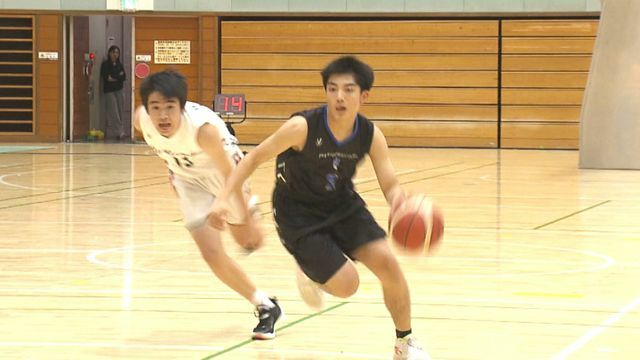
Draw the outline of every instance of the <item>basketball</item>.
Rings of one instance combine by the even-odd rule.
[[[409,196],[401,205],[400,204],[390,217],[389,227],[392,239],[397,246],[410,252],[415,253],[425,251],[430,254],[437,248],[442,239],[444,231],[444,220],[442,212],[435,203],[423,194]]]

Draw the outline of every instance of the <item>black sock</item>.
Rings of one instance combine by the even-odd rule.
[[[412,332],[411,328],[405,331],[401,331],[396,329],[396,337],[399,338],[403,338],[411,334]]]

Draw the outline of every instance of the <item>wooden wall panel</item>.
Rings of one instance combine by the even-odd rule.
[[[502,25],[503,40],[501,77],[502,81],[501,112],[501,146],[505,148],[551,148],[574,149],[578,147],[579,116],[588,74],[598,24],[598,20],[503,20]]]
[[[392,54],[405,53],[430,53],[434,54],[451,53],[463,54],[484,53],[496,53],[498,46],[496,38],[414,39],[393,39],[365,38],[354,41],[346,41],[340,38],[310,38],[297,37],[293,38],[222,38],[222,47],[226,52],[272,53],[291,53],[308,52],[341,54],[348,53],[388,53]],[[579,45],[566,44],[567,47]],[[553,46],[553,43],[546,46]]]
[[[373,91],[362,111],[390,133],[387,137],[391,145],[422,146],[497,147],[498,62],[498,21],[324,21],[256,21],[223,21],[221,31],[221,91],[228,93],[244,93],[247,98],[248,121],[235,127],[241,143],[255,143],[262,140],[294,112],[324,103],[325,97],[319,72],[327,63],[343,54],[355,54],[374,68],[376,75]]]
[[[535,38],[504,38],[503,39],[503,54],[583,54],[592,52],[594,43],[593,38],[558,38],[560,39],[539,37]]]
[[[494,22],[478,21],[410,21],[394,21],[391,27],[388,22],[380,21],[345,21],[341,22],[331,21],[298,21],[276,22],[269,21],[241,22],[225,22],[224,32],[226,38],[261,37],[275,38],[280,37],[316,37],[320,34],[333,38],[373,38],[424,37],[426,33],[430,37],[496,37],[499,32]],[[344,31],[347,26],[349,31]]]
[[[422,121],[408,122],[399,127],[396,121],[387,121],[379,120],[375,122],[384,133],[388,142],[393,143],[397,146],[426,147],[471,147],[488,148],[495,147],[497,127],[497,122],[478,122],[474,123],[466,122],[436,122]],[[285,120],[277,120],[265,118],[251,118],[242,124],[236,126],[236,130],[242,130],[243,143],[259,143],[283,124]]]
[[[470,121],[491,122],[496,120],[498,108],[494,105],[406,105],[399,107],[392,107],[382,104],[366,104],[362,107],[362,111],[369,119],[376,120],[399,121],[409,120],[414,121],[422,121],[426,120],[439,121]],[[248,105],[246,109],[248,118],[260,118],[281,119],[289,117],[289,115],[306,108],[319,106],[323,104],[322,102],[310,103],[290,102],[284,103],[259,103],[255,102]]]
[[[437,87],[497,87],[497,75],[495,71],[477,71],[473,72],[463,71],[424,71],[420,72],[403,70],[399,71],[383,71],[375,72],[375,87],[384,87],[424,86]],[[317,86],[319,75],[318,71],[294,70],[289,71],[263,70],[225,70],[222,74],[225,80],[225,85],[230,86],[236,85],[241,86]]]
[[[502,106],[502,118],[503,122],[541,122],[545,123],[550,122],[563,122],[576,123],[579,121],[581,106]]]
[[[34,137],[37,131],[36,126],[37,120],[35,116],[35,77],[34,50],[37,40],[35,35],[37,31],[35,17],[28,15],[0,15],[0,136],[2,140],[17,136]]]
[[[564,72],[571,71],[584,73],[589,71],[591,59],[591,55],[566,55],[551,54],[547,55],[503,55],[502,60],[502,70],[506,72],[511,71],[536,71],[540,72],[551,71],[549,72],[557,71]]]
[[[493,148],[497,146],[496,142],[497,122],[457,122],[452,121],[442,122],[431,122],[427,121],[413,122],[409,122],[398,126],[397,122],[381,121],[375,122],[385,134],[389,142],[399,146],[428,147],[468,147]]]
[[[502,101],[503,105],[581,105],[584,91],[581,89],[544,89],[522,88],[515,89],[511,88],[502,90]]]
[[[183,74],[187,79],[189,89],[188,100],[200,103],[206,106],[212,107],[214,98],[220,85],[219,80],[219,20],[217,16],[207,15],[196,17],[164,17],[144,16],[136,17],[135,23],[136,31],[135,39],[136,53],[141,54],[154,54],[154,40],[191,40],[191,64],[156,64],[153,60],[150,64],[151,72],[155,72],[170,68],[175,69]],[[138,91],[135,95],[136,106],[142,103]],[[140,87],[141,79],[136,78],[136,88]],[[136,134],[136,138],[140,138],[140,134]],[[168,22],[172,26],[167,26]]]
[[[564,124],[541,122],[529,122],[525,123],[502,123],[501,138],[503,148],[524,148],[547,149],[573,149],[578,147],[579,141],[578,137],[579,131],[579,124],[575,123],[568,123]]]
[[[200,91],[199,102],[204,105],[211,106],[220,84],[219,79],[219,41],[219,21],[217,17],[213,16],[204,16],[200,18],[200,28],[199,32],[201,41],[200,58],[200,81],[199,85]]]
[[[62,103],[63,99],[62,90],[62,65],[64,61],[64,55],[62,43],[62,15],[36,15],[36,51],[58,52],[59,56],[59,61],[37,59],[36,76],[36,135],[33,141],[61,141],[63,128],[62,117]]]
[[[585,20],[568,20],[534,20],[504,21],[502,27],[502,35],[506,37],[541,37],[545,36],[552,37],[567,37],[571,36],[586,37],[595,37],[597,33],[597,21]]]
[[[545,73],[537,72],[504,72],[502,78],[502,88],[521,88],[525,87],[534,88],[554,88],[585,89],[588,73],[584,72],[549,72]]]
[[[440,70],[444,71],[463,70],[496,70],[498,66],[498,58],[495,54],[383,54],[358,54],[360,59],[372,66],[376,71],[387,70],[402,70],[419,71]],[[332,54],[275,54],[267,53],[261,54],[239,53],[222,53],[222,69],[283,70],[313,70],[318,71],[338,55]]]
[[[197,17],[166,17],[138,16],[135,19],[135,48],[137,54],[152,54],[152,60],[149,65],[152,73],[168,68],[172,68],[180,72],[187,77],[189,89],[188,99],[192,101],[201,102],[201,93],[200,89],[201,81],[200,76],[201,70],[200,66],[201,56],[201,43],[200,38],[201,34],[200,19]],[[191,41],[190,47],[191,51],[191,64],[156,64],[153,58],[155,40],[187,40]],[[135,102],[136,106],[142,103],[138,91],[136,91],[135,98]],[[135,77],[135,88],[139,90],[141,79]],[[172,26],[166,26],[169,22]],[[212,46],[207,43],[207,47]]]
[[[402,104],[497,104],[497,90],[480,88],[429,88],[403,87],[401,88],[386,88],[371,92],[369,99],[369,103]],[[222,86],[222,93],[243,93],[249,101],[262,103],[267,102],[275,103],[284,102],[322,102],[325,96],[322,87],[267,87],[237,86]]]

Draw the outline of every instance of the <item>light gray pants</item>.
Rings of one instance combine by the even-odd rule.
[[[120,140],[124,138],[125,134],[122,116],[124,104],[124,97],[123,90],[116,91],[104,94],[105,98],[105,107],[106,126],[105,137],[108,139],[116,139]]]

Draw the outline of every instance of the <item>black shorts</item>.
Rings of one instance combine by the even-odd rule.
[[[307,276],[314,281],[322,284],[327,282],[344,264],[347,260],[347,256],[353,259],[352,255],[355,250],[363,245],[385,237],[386,233],[377,223],[369,211],[362,206],[354,212],[337,221],[318,228],[310,226],[313,230],[301,236],[299,230],[294,231],[278,225],[278,232],[284,246],[294,257]]]

